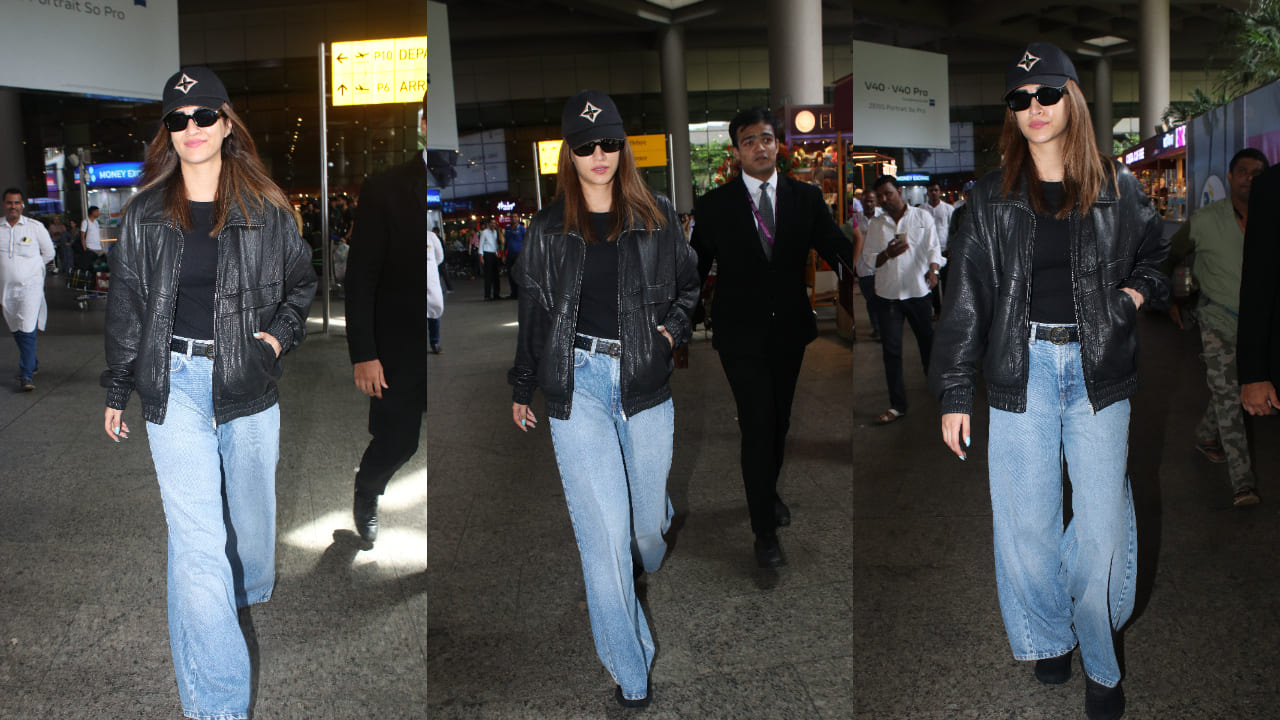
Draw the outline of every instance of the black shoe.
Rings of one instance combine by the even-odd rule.
[[[1086,677],[1086,690],[1085,707],[1086,715],[1089,720],[1117,720],[1123,716],[1125,708],[1125,696],[1120,684],[1113,688],[1109,688]]]
[[[356,528],[361,538],[370,543],[376,541],[378,533],[378,522],[377,511],[378,499],[376,495],[368,497],[356,492],[353,507],[353,515]]]
[[[754,545],[755,555],[758,567],[763,568],[779,567],[787,564],[776,535],[770,534],[768,535],[758,535]]]
[[[1071,675],[1071,651],[1059,656],[1037,660],[1035,664],[1035,676],[1042,684],[1055,685],[1062,684],[1068,681]]]
[[[438,342],[431,345],[431,352],[434,354],[440,354],[442,351],[441,346]]]
[[[615,698],[619,705],[625,708],[646,708],[650,703],[650,697],[651,693],[647,690],[645,698],[633,700],[625,698],[622,693],[620,686],[615,686]]]
[[[791,517],[789,507],[779,499],[776,498],[774,508],[776,524],[781,527],[785,527],[791,525]]]

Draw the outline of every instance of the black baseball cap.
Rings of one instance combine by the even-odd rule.
[[[1028,45],[1010,65],[1006,72],[1006,97],[1016,89],[1027,84],[1037,84],[1061,87],[1069,79],[1078,83],[1079,79],[1074,65],[1066,53],[1053,44],[1045,42],[1033,42]]]
[[[179,107],[192,106],[204,107],[218,110],[225,103],[230,103],[227,92],[222,82],[213,71],[206,67],[193,66],[184,68],[175,73],[166,81],[163,92],[162,118]]]
[[[572,149],[591,141],[609,138],[626,140],[626,135],[621,116],[611,98],[605,93],[594,90],[585,90],[574,95],[567,100],[562,113],[562,133],[565,143]]]

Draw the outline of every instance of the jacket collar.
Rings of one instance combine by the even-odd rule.
[[[172,224],[170,218],[164,213],[163,200],[163,190],[157,186],[137,195],[132,202],[141,203],[142,212],[139,222],[149,224]],[[247,226],[251,224],[261,224],[265,222],[259,213],[255,213],[253,218],[247,217],[241,209],[239,203],[233,202],[229,205],[226,226]],[[425,205],[425,192],[423,201]]]

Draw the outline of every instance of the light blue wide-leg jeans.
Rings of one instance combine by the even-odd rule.
[[[1078,342],[1059,345],[1036,339],[1031,331],[1027,409],[1023,414],[991,409],[989,465],[999,603],[1012,651],[1018,660],[1035,660],[1063,655],[1079,644],[1086,673],[1095,681],[1112,688],[1122,680],[1112,636],[1131,616],[1135,597],[1137,539],[1133,503],[1127,473],[1129,401],[1119,401],[1095,413],[1086,394]],[[1062,464],[1065,457],[1071,486],[1072,519],[1063,529]]]
[[[648,674],[654,655],[654,643],[635,592],[631,549],[634,542],[647,571],[659,569],[667,547],[662,535],[668,528],[673,511],[665,487],[672,457],[674,412],[671,400],[627,418],[621,408],[618,359],[603,354],[575,348],[574,387],[570,420],[550,419],[553,444],[582,563],[589,615],[598,656],[628,699],[639,699],[647,696]]]
[[[237,609],[269,598],[274,584],[275,512],[275,471],[278,459],[279,405],[215,427],[212,403],[212,359],[171,352],[170,388],[164,424],[147,423],[147,430],[162,497],[168,529],[168,611],[171,648],[179,694],[185,716],[205,720],[243,720],[248,717],[250,698],[250,663],[246,641],[238,622]]]

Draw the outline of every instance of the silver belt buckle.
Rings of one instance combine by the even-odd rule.
[[[1049,329],[1048,340],[1055,345],[1064,345],[1070,343],[1070,333],[1068,328],[1062,327],[1053,327]]]

